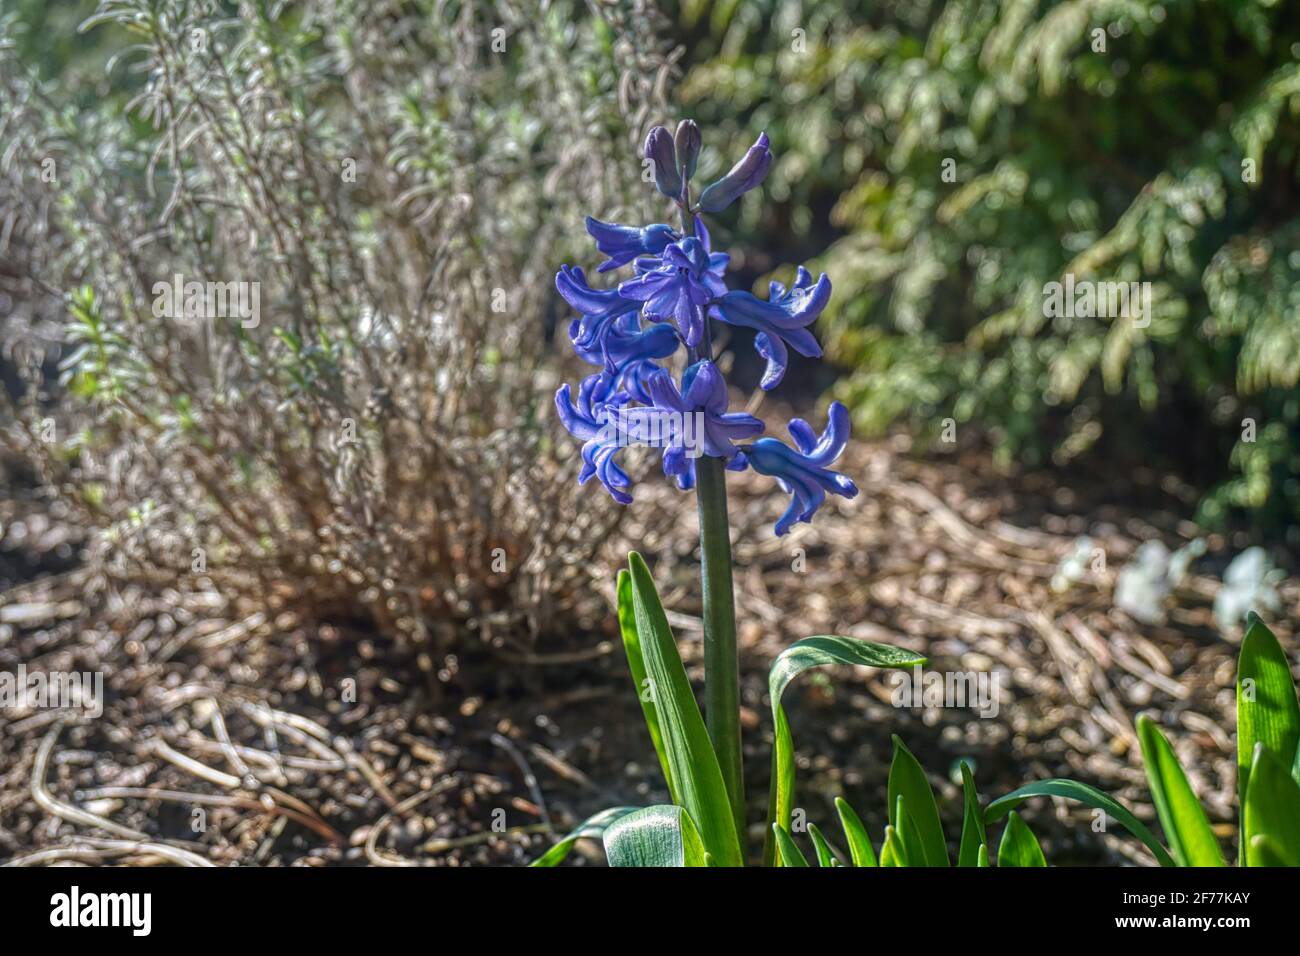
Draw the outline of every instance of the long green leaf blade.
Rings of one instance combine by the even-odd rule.
[[[1271,865],[1255,853],[1255,837],[1264,836],[1270,848],[1285,860],[1300,861],[1300,788],[1289,775],[1287,769],[1262,742],[1257,744],[1250,774],[1250,782],[1242,814],[1242,842],[1245,848],[1245,866]]]
[[[531,867],[555,867],[567,857],[578,840],[584,838],[601,839],[606,829],[619,819],[642,809],[634,806],[624,806],[603,810],[582,822],[539,858],[531,863]]]
[[[838,862],[826,839],[819,829],[815,824],[809,823],[808,830],[813,843],[819,867],[832,867]]]
[[[675,804],[679,802],[666,754],[657,712],[650,698],[652,697],[639,635],[637,629],[631,576],[626,569],[619,571],[617,578],[617,608],[620,631],[634,684],[654,747],[671,796]]]
[[[697,829],[689,816],[681,807],[673,805],[658,805],[639,810],[618,819],[605,830],[603,840],[610,867],[702,867],[706,865],[704,848]]]
[[[892,668],[908,667],[925,663],[925,659],[909,651],[844,636],[815,636],[800,640],[781,653],[771,667],[769,675],[769,687],[775,732],[768,814],[769,830],[772,823],[778,823],[789,830],[793,803],[794,779],[793,742],[781,701],[784,691],[795,677],[812,668],[835,664],[859,665]],[[764,863],[770,866],[774,860],[777,845],[769,839],[765,844]]]
[[[937,804],[931,787],[921,766],[897,735],[892,735],[894,750],[888,781],[888,796],[891,813],[890,821],[901,834],[910,859],[916,861],[914,865],[941,867],[950,866]],[[909,823],[906,827],[895,814],[900,812],[901,797],[906,799]],[[908,842],[913,828],[915,832],[916,846]]]
[[[836,797],[835,804],[850,853],[852,864],[856,867],[877,867],[877,860],[867,832],[859,817],[850,805],[842,798]]]
[[[968,764],[963,760],[960,764],[963,786],[964,818],[958,857],[958,867],[978,867],[978,852],[981,846],[987,843],[987,834],[979,804],[973,776]]]
[[[1300,861],[1286,859],[1277,843],[1265,835],[1257,833],[1249,842],[1247,851],[1252,867],[1300,867]]]
[[[905,850],[893,825],[887,825],[880,855],[880,864],[881,868],[892,867],[905,867],[909,865]]]
[[[779,867],[809,867],[808,862],[788,832],[778,824],[772,824],[776,843],[779,848]]]
[[[1171,854],[1181,867],[1213,867],[1226,865],[1203,808],[1197,799],[1171,746],[1157,725],[1145,714],[1137,720],[1137,732],[1157,814],[1170,845]]]
[[[1039,843],[1029,827],[1016,812],[1011,811],[998,849],[998,867],[1046,867],[1047,863]]]
[[[921,837],[905,797],[900,794],[894,804],[895,821],[893,825],[909,867],[925,867],[930,865],[925,856]]]
[[[697,826],[705,847],[721,866],[743,866],[738,839],[728,796],[717,759],[649,570],[641,556],[634,551],[628,556],[636,624],[669,769],[669,778],[674,781],[677,799]]]
[[[1148,848],[1162,866],[1172,867],[1176,865],[1169,853],[1146,827],[1125,807],[1115,799],[1089,785],[1066,779],[1052,779],[1026,785],[992,802],[984,813],[986,824],[995,822],[1029,798],[1037,796],[1057,796],[1075,800],[1102,810],[1114,818]]]
[[[1300,744],[1300,708],[1286,655],[1272,632],[1253,611],[1247,618],[1247,627],[1239,656],[1237,686],[1238,760],[1239,797],[1243,806],[1248,790],[1250,769],[1257,744],[1263,744],[1283,766],[1294,772],[1300,765],[1297,761]]]

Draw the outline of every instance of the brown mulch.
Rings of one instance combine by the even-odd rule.
[[[0,669],[102,671],[106,712],[96,719],[71,711],[0,709],[0,859],[22,862],[458,865],[522,864],[579,818],[605,806],[666,799],[612,625],[544,650],[531,660],[496,660],[470,639],[463,653],[429,671],[353,624],[308,624],[236,604],[220,594],[125,591],[51,558],[47,573],[0,594]],[[996,718],[959,708],[896,708],[888,675],[862,669],[804,675],[785,698],[801,763],[796,801],[813,822],[833,822],[832,798],[843,793],[877,835],[882,830],[891,733],[897,733],[930,771],[950,827],[958,826],[960,793],[950,774],[957,759],[971,759],[985,800],[1032,779],[1067,775],[1102,787],[1153,820],[1131,723],[1140,711],[1158,717],[1224,837],[1235,831],[1234,707],[1235,635],[1219,635],[1209,609],[1218,580],[1195,573],[1177,593],[1166,625],[1138,625],[1111,605],[1115,573],[1144,539],[1158,537],[1173,546],[1195,534],[1175,487],[1138,473],[1128,485],[1062,489],[1049,475],[998,476],[982,455],[918,456],[899,440],[852,449],[844,466],[863,492],[780,540],[770,530],[783,505],[758,475],[732,477],[750,808],[757,842],[766,785],[771,726],[766,697],[766,666],[784,646],[811,633],[843,633],[925,652],[933,669],[995,673],[1002,687]],[[628,542],[649,556],[693,676],[699,678],[700,644],[693,516],[650,522],[634,509],[608,556],[611,574]],[[1135,841],[1118,832],[1097,834],[1087,809],[1040,800],[1027,814],[1054,863],[1150,863]],[[68,545],[70,533],[38,503],[9,501],[1,520],[0,561]],[[1082,533],[1106,550],[1106,570],[1059,594],[1049,584],[1057,563]],[[1290,578],[1281,589],[1288,614],[1275,628],[1286,647],[1294,648],[1300,582]],[[1242,543],[1211,537],[1198,569],[1220,568]],[[637,492],[655,502],[672,491]],[[578,860],[600,858],[585,846]]]

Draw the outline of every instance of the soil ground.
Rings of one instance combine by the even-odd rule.
[[[610,616],[594,632],[555,640],[530,661],[503,661],[471,647],[432,684],[409,656],[353,626],[304,623],[205,593],[152,592],[108,584],[77,564],[78,535],[21,475],[13,473],[0,494],[0,669],[100,671],[105,681],[105,712],[0,709],[0,860],[17,862],[446,866],[525,863],[575,822],[606,806],[667,800]],[[833,797],[844,794],[875,835],[883,831],[891,734],[898,734],[929,770],[952,839],[961,817],[955,762],[970,759],[985,801],[1030,780],[1069,775],[1118,795],[1147,823],[1154,819],[1131,725],[1138,712],[1151,712],[1165,728],[1226,845],[1235,831],[1234,679],[1237,634],[1220,635],[1209,611],[1219,570],[1244,542],[1209,535],[1207,554],[1172,598],[1166,624],[1140,625],[1111,605],[1115,574],[1142,541],[1158,537],[1173,548],[1199,533],[1185,519],[1187,495],[1174,483],[1138,471],[1122,483],[1064,487],[1049,475],[998,475],[978,451],[934,456],[896,440],[853,448],[844,464],[862,494],[824,508],[816,523],[778,540],[770,529],[783,504],[756,475],[740,474],[731,481],[752,843],[760,841],[771,743],[767,666],[785,645],[810,634],[843,633],[925,652],[933,670],[996,674],[1000,688],[996,717],[957,707],[895,708],[890,674],[849,668],[802,676],[785,696],[800,764],[795,803],[834,837]],[[627,520],[621,540],[609,542],[610,577],[629,541],[650,557],[693,679],[701,670],[693,515],[678,506],[676,522]],[[1095,832],[1090,810],[1044,800],[1029,804],[1026,816],[1055,864],[1152,863],[1123,831]],[[1105,551],[1106,566],[1062,592],[1050,586],[1058,562],[1084,533]],[[1300,581],[1281,586],[1286,615],[1273,623],[1285,647],[1294,649]],[[598,846],[580,844],[572,862],[599,862]]]

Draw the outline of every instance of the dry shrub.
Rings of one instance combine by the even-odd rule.
[[[77,107],[75,92],[37,81],[8,36],[0,65],[2,291],[14,305],[3,338],[26,384],[5,439],[39,463],[42,476],[97,529],[92,555],[111,581],[145,581],[165,587],[208,586],[329,617],[372,622],[385,634],[446,652],[469,625],[496,644],[530,639],[572,622],[576,600],[591,589],[592,557],[619,517],[603,496],[575,486],[574,444],[558,438],[550,397],[566,373],[551,342],[569,320],[553,290],[552,273],[581,236],[583,214],[643,216],[636,141],[663,113],[663,91],[671,68],[651,15],[639,3],[393,2],[239,5],[130,0],[104,3],[90,27],[133,39],[90,104]],[[260,317],[169,318],[160,285],[179,273],[184,281],[256,283]]]

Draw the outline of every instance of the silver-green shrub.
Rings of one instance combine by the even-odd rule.
[[[589,583],[592,553],[618,520],[614,509],[573,487],[570,442],[557,441],[548,402],[564,371],[549,339],[565,325],[549,276],[585,211],[635,215],[644,196],[630,147],[661,114],[669,67],[654,17],[639,4],[534,3],[346,2],[225,4],[171,0],[109,0],[82,28],[111,32],[120,51],[96,90],[66,88],[23,55],[23,22],[11,17],[0,36],[0,195],[6,354],[27,383],[3,434],[98,531],[91,552],[111,576],[169,586],[199,583],[345,618],[372,619],[386,634],[445,651],[469,621],[494,643],[557,628]],[[187,295],[188,282],[221,284],[202,299]],[[182,296],[167,291],[179,274]]]

